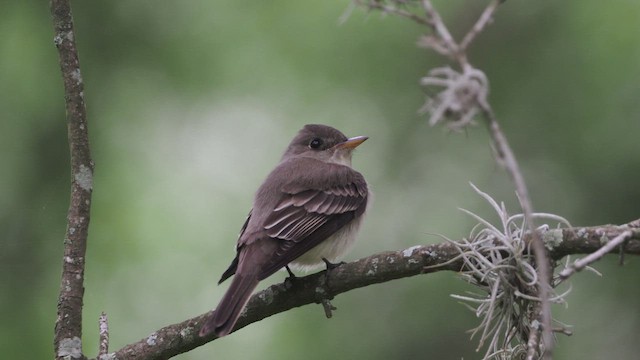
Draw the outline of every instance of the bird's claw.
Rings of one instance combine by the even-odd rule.
[[[323,257],[322,259],[326,266],[327,271],[328,270],[332,270],[342,265],[347,264],[343,261],[341,261],[337,263],[333,263],[331,262],[327,259]]]

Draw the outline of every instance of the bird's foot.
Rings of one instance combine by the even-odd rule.
[[[298,278],[291,270],[288,265],[285,265],[285,268],[289,275],[285,280],[285,284],[288,288],[289,287],[293,286],[298,279]]]
[[[333,263],[331,262],[327,259],[323,257],[322,259],[323,261],[326,265],[326,269],[328,270],[332,270],[346,263],[343,261],[337,263]]]
[[[285,268],[289,275],[289,279],[290,278],[294,279],[298,277],[292,272],[292,271],[287,264],[286,266],[285,264]]]

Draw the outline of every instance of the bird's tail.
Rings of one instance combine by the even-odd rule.
[[[198,334],[202,337],[214,333],[218,338],[229,334],[235,325],[242,310],[246,304],[253,291],[259,283],[257,274],[253,273],[246,274],[236,273],[230,286],[212,315],[206,321]]]

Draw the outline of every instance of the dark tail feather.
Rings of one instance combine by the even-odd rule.
[[[220,284],[226,280],[228,278],[236,273],[238,265],[239,259],[239,255],[236,255],[236,256],[226,271],[224,272],[219,281],[218,284]]]
[[[212,315],[206,321],[198,334],[202,337],[214,333],[218,338],[229,334],[235,325],[241,312],[253,291],[259,283],[256,274],[249,274],[247,275],[236,273],[230,286]]]

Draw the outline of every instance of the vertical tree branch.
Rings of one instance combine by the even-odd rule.
[[[526,184],[514,154],[496,119],[491,107],[486,101],[481,101],[480,105],[486,117],[493,141],[497,148],[498,157],[511,177],[517,192],[519,201],[529,230],[533,237],[532,248],[536,262],[539,281],[537,288],[537,296],[540,300],[539,314],[534,314],[542,324],[542,329],[531,329],[528,345],[528,358],[533,358],[538,351],[537,346],[530,346],[540,341],[537,332],[541,331],[544,348],[543,358],[552,359],[554,343],[552,328],[551,304],[549,298],[551,278],[551,265],[543,241],[535,230],[533,211],[533,206],[529,196]]]
[[[64,86],[71,170],[71,185],[70,204],[68,209],[66,234],[64,240],[64,251],[62,273],[54,339],[54,350],[57,358],[83,358],[81,342],[82,334],[82,311],[84,287],[83,288],[86,245],[89,224],[94,165],[91,159],[86,118],[86,111],[83,95],[83,84],[74,36],[72,15],[69,0],[51,0],[50,6],[54,28],[54,42],[57,48]]]
[[[512,179],[519,199],[529,231],[533,234],[532,246],[537,269],[538,281],[534,294],[527,294],[539,298],[540,304],[531,316],[531,324],[543,324],[531,326],[529,343],[529,357],[536,356],[541,350],[545,359],[551,359],[554,345],[551,324],[552,320],[549,296],[551,289],[551,275],[550,262],[541,239],[537,235],[533,221],[533,208],[526,185],[515,156],[505,136],[501,130],[495,115],[487,99],[489,88],[486,76],[482,71],[473,67],[467,59],[466,50],[491,21],[498,7],[505,0],[492,0],[460,43],[455,40],[430,0],[420,0],[421,7],[425,14],[418,22],[430,26],[432,34],[422,37],[419,44],[453,60],[460,68],[461,72],[448,67],[432,69],[428,76],[421,79],[421,85],[445,88],[439,94],[430,97],[421,111],[430,113],[429,124],[434,125],[440,122],[448,121],[452,129],[459,130],[472,123],[476,115],[483,114],[498,156],[496,160],[502,164]],[[380,7],[377,1],[365,1],[364,6],[396,14],[416,20],[414,17],[401,13],[393,6]],[[389,2],[404,5],[404,1],[392,0]],[[543,350],[538,346],[542,337]]]

